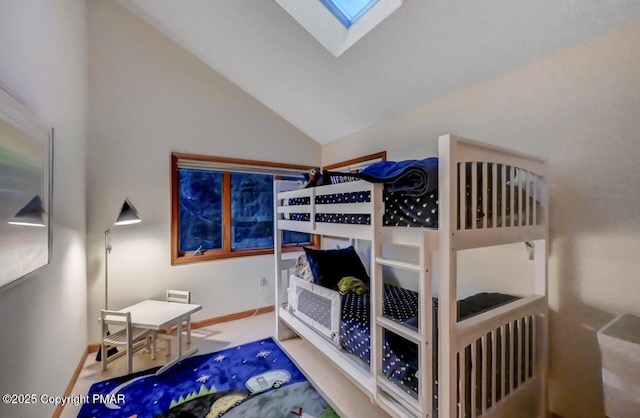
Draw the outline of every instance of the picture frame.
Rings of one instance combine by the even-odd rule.
[[[53,153],[53,129],[49,129],[40,123],[34,113],[0,84],[0,293],[10,289],[33,275],[32,273],[41,269],[49,264],[51,260],[52,235],[51,220],[52,207]]]

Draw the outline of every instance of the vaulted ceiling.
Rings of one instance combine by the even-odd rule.
[[[117,0],[137,14],[282,117],[320,143],[326,143],[455,92],[480,81],[494,77],[522,65],[588,40],[600,34],[640,20],[640,2],[635,0],[405,0],[400,8],[337,59],[310,35],[273,0]]]

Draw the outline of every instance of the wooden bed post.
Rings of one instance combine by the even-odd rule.
[[[438,166],[439,186],[439,259],[440,263],[438,320],[439,336],[438,401],[439,405],[438,414],[442,418],[456,417],[457,369],[457,349],[454,337],[457,320],[457,264],[455,240],[456,218],[457,164],[452,161],[455,145],[455,138],[450,135],[439,136],[439,161]]]
[[[279,318],[278,311],[285,301],[283,294],[287,289],[282,284],[282,274],[284,266],[282,259],[282,230],[278,228],[279,213],[278,212],[278,201],[277,196],[279,192],[283,191],[280,181],[274,181],[274,256],[274,263],[275,311],[276,309],[274,335],[279,342],[291,337],[293,334],[292,330]]]
[[[371,241],[370,271],[371,273],[370,300],[371,311],[370,314],[370,328],[371,332],[370,343],[370,370],[375,382],[377,381],[382,367],[383,345],[384,330],[378,323],[377,317],[383,316],[383,299],[384,291],[382,275],[382,265],[376,261],[382,257],[382,245],[384,241],[383,230],[383,217],[384,211],[383,192],[383,188],[382,184],[373,184],[371,199],[373,209],[370,221],[374,227],[372,232]],[[379,387],[376,383],[373,396],[374,401],[378,399]]]
[[[277,227],[279,218],[278,209],[278,203],[277,196],[279,192],[279,185],[277,181],[274,181],[274,237],[273,241],[274,249],[274,267],[275,271],[274,276],[275,298],[275,310],[277,311],[282,304],[281,290],[282,280],[281,260],[282,252],[282,231]],[[278,341],[282,341],[284,338],[283,326],[284,327],[276,311],[275,320],[275,336]]]
[[[539,347],[540,359],[539,372],[541,388],[540,405],[540,412],[539,417],[549,417],[548,406],[548,389],[547,380],[548,374],[549,340],[549,320],[548,297],[548,238],[544,240],[536,240],[534,243],[534,292],[539,295],[544,295],[546,308],[543,314],[538,317],[541,323],[538,332],[537,338],[540,348]]]
[[[422,268],[419,274],[419,298],[420,296],[419,314],[422,319],[419,324],[422,341],[419,352],[418,364],[420,368],[420,381],[419,391],[422,417],[431,417],[433,410],[433,387],[432,383],[435,378],[433,375],[434,368],[433,361],[434,350],[433,343],[433,281],[433,254],[437,247],[437,241],[436,236],[428,231],[423,231],[421,237],[420,246],[419,263]]]

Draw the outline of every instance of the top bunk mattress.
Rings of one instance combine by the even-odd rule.
[[[374,164],[358,174],[347,174],[343,173],[339,176],[332,174],[324,177],[329,180],[319,187],[323,187],[329,184],[337,184],[333,179],[341,183],[365,180],[369,182],[378,182],[383,184],[383,199],[385,206],[382,222],[384,226],[438,228],[438,195],[437,158],[429,158],[424,160],[410,160],[421,164],[417,168],[403,163],[383,162]],[[489,171],[486,179],[488,183],[486,213],[484,211],[484,193],[476,193],[476,213],[472,217],[472,163],[467,163],[466,168],[466,180],[465,201],[467,228],[471,227],[474,221],[478,223],[486,222],[488,227],[492,227],[494,209],[497,213],[496,226],[503,226],[500,214],[505,213],[508,219],[512,219],[511,210],[517,215],[520,207],[528,206],[533,208],[533,198],[518,187],[519,181],[512,187],[499,187],[494,198],[491,185],[494,184],[493,171]],[[313,203],[319,209],[315,212],[321,212],[320,205],[362,203],[371,202],[371,190],[357,190],[348,192],[321,194],[315,195]],[[371,225],[371,213],[352,213],[315,213],[314,222],[344,224]],[[311,198],[306,196],[279,200],[279,206],[311,206]],[[283,219],[306,222],[311,221],[311,214],[301,210],[300,214],[294,211],[283,215]],[[368,173],[367,170],[387,163],[398,164],[405,169],[388,169],[392,174],[375,172],[375,176]],[[503,175],[503,170],[498,169],[495,184],[509,184],[509,170]],[[483,190],[483,178],[479,164],[476,175],[477,190]]]

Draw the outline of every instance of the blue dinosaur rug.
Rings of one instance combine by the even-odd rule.
[[[234,418],[338,418],[338,416],[273,339],[269,338],[216,352],[187,358],[161,374],[155,375],[156,368],[104,381],[92,385],[85,403],[77,417],[176,418],[213,418],[217,417]]]

